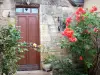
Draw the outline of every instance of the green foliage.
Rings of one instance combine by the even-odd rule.
[[[44,59],[43,63],[45,64],[49,64],[47,63],[52,64],[53,60],[54,62],[56,58],[54,55],[49,55]]]
[[[86,74],[88,74],[88,70],[92,67],[94,66],[94,62],[96,58],[100,52],[99,42],[98,38],[100,38],[100,16],[99,18],[98,13],[91,13],[87,11],[86,14],[82,14],[80,20],[80,22],[74,21],[72,21],[71,25],[68,27],[71,28],[74,32],[75,34],[74,35],[77,39],[77,41],[75,42],[70,42],[70,41],[66,39],[66,37],[61,40],[61,48],[67,48],[67,51],[68,49],[71,55],[72,53],[72,56],[73,64],[77,65],[78,64],[82,64],[79,66],[83,65],[83,71],[79,71],[78,69],[79,72],[84,73],[84,70]],[[83,19],[85,20],[81,19],[84,15],[85,19]],[[94,28],[97,28],[97,31],[94,31]],[[80,56],[82,56],[82,59],[80,59]],[[70,72],[74,72],[76,71],[72,71]],[[64,64],[67,66],[69,65]],[[74,67],[75,68],[78,66]],[[68,75],[70,75],[69,73]],[[74,75],[73,73],[72,75]],[[78,75],[77,73],[76,75]],[[79,68],[80,70],[80,67]]]
[[[93,65],[94,56],[96,55],[98,48],[97,49],[98,44],[96,39],[100,36],[100,35],[97,34],[99,34],[100,24],[100,19],[97,14],[98,13],[90,13],[88,11],[84,16],[88,18],[86,18],[83,20],[82,20],[78,23],[76,22],[75,24],[77,23],[77,25],[75,25],[72,24],[71,28],[74,30],[75,34],[76,38],[77,36],[78,41],[74,43],[70,43],[70,49],[72,53],[75,53],[80,56],[83,56],[84,60],[83,60],[85,63],[88,69],[89,68]],[[95,32],[94,30],[95,26],[98,30],[98,32]],[[91,28],[90,26],[91,24]],[[95,42],[94,40],[95,38]]]
[[[53,75],[88,75],[84,73],[84,74],[79,71],[82,71],[81,67],[80,69],[76,67],[76,64],[75,64],[71,61],[72,60],[67,57],[62,58],[64,59],[55,59],[57,60],[53,62],[53,67],[54,71],[53,69]]]
[[[18,65],[17,64],[18,60],[23,56],[20,54],[27,50],[24,46],[26,46],[26,45],[25,41],[24,43],[20,42],[17,41],[20,40],[21,36],[20,37],[20,32],[17,28],[17,27],[12,26],[14,25],[10,25],[7,27],[2,27],[0,31],[0,51],[3,55],[2,61],[1,62],[2,74],[5,73],[3,74],[9,75],[10,74],[11,75],[15,73],[17,69]]]

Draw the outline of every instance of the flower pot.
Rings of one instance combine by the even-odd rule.
[[[42,69],[47,72],[48,72],[52,70],[51,64],[49,63],[47,64],[42,64]]]

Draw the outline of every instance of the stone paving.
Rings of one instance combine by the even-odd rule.
[[[38,70],[39,71],[18,71],[16,75],[52,75],[51,72],[46,72]]]

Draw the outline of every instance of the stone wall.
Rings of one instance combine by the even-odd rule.
[[[52,45],[53,45],[55,44],[51,43],[51,45],[50,44],[51,41],[52,43],[54,39],[55,40],[57,35],[58,35],[59,32],[58,31],[59,22],[58,21],[58,17],[60,17],[62,19],[66,17],[68,17],[68,15],[72,13],[70,8],[68,7],[64,7],[52,5],[40,5],[40,19],[41,33],[41,43],[46,43],[51,46],[52,47]]]
[[[39,12],[40,18],[40,35],[41,39],[40,37],[41,42],[40,40],[41,44],[42,44],[46,47],[48,47],[52,49],[54,48],[56,43],[54,41],[58,39],[58,37],[60,34],[59,30],[58,32],[58,27],[60,24],[58,20],[58,17],[62,20],[67,17],[73,13],[74,9],[68,1],[69,0],[31,0],[31,3],[35,3],[40,4],[40,14]],[[10,12],[10,18],[13,22],[13,18],[14,19],[16,18],[15,11],[15,6],[16,2],[21,2],[22,0],[5,0],[2,2],[4,3],[0,5],[0,14],[1,12],[0,17],[0,25],[6,25],[8,21],[7,22],[8,18],[8,14],[6,14]],[[24,1],[26,0],[23,0]]]
[[[71,14],[73,13],[73,9],[68,2],[67,0],[66,6],[63,6],[63,4],[62,2],[65,0],[62,1],[60,0],[59,4],[54,3],[56,4],[48,4],[48,5],[44,3],[40,5],[40,25],[41,39],[41,44],[45,45],[46,48],[50,47],[48,48],[51,50],[57,50],[56,55],[60,55],[61,53],[61,51],[59,47],[56,46],[58,45],[54,42],[59,41],[58,38],[60,34],[59,30],[58,32],[58,27],[60,23],[59,24],[58,17],[62,20],[67,17]],[[62,5],[60,4],[61,3],[62,3]],[[44,55],[43,57],[45,57]]]
[[[9,14],[10,12],[12,17],[9,18],[10,19],[13,21],[14,21],[15,17],[15,2],[12,0],[3,0],[3,3],[0,4],[0,26],[7,26],[8,22],[8,12]],[[13,19],[13,20],[12,20],[12,19]]]

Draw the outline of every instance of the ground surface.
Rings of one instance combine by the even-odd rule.
[[[18,71],[16,75],[52,75],[51,72],[38,71]]]

